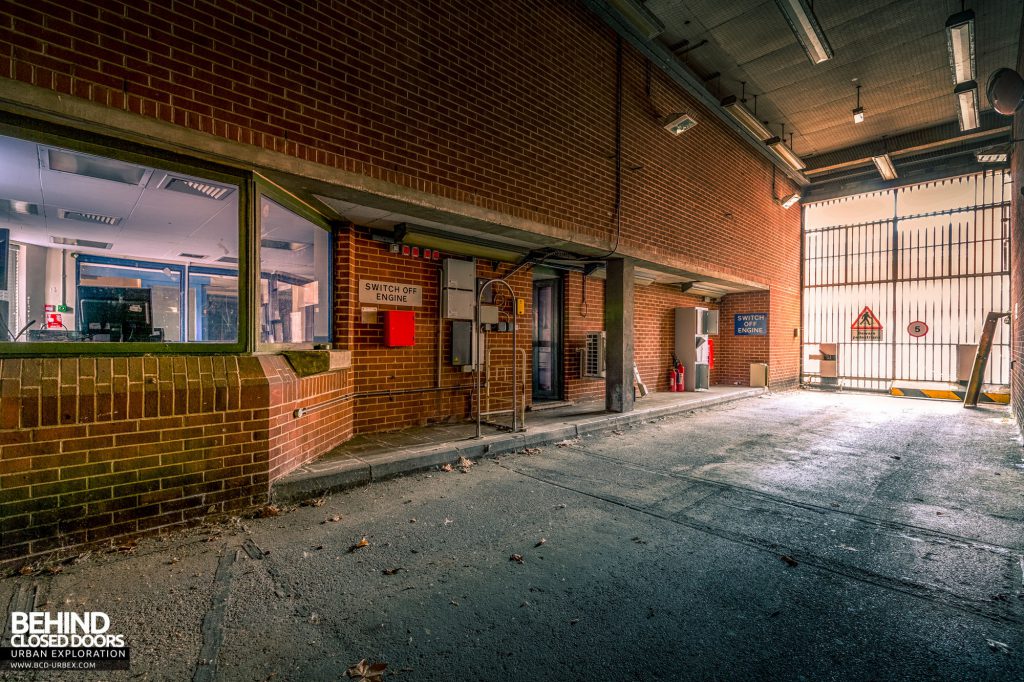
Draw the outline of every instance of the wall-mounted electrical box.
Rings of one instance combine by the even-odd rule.
[[[415,318],[414,311],[400,310],[389,310],[383,312],[384,330],[384,345],[390,347],[407,347],[415,345]]]
[[[718,333],[718,312],[699,307],[675,308],[675,339],[674,348],[676,356],[685,367],[685,391],[708,390],[710,375],[708,334]]]
[[[474,261],[446,258],[442,264],[442,287],[441,296],[442,316],[447,319],[473,320],[476,303],[476,265]]]
[[[451,325],[452,334],[451,355],[451,364],[455,367],[462,367],[465,372],[467,368],[476,367],[479,353],[480,335],[473,333],[473,322],[469,320],[452,320]]]
[[[481,305],[479,309],[479,322],[482,324],[499,324],[499,310],[497,306],[489,305]]]

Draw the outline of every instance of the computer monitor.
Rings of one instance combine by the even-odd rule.
[[[149,341],[154,338],[151,289],[120,287],[78,286],[79,331],[82,335],[96,341],[128,342],[135,341]]]

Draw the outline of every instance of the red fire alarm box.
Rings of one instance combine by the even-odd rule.
[[[415,346],[415,324],[414,311],[398,310],[383,311],[384,327],[384,345],[390,347]]]

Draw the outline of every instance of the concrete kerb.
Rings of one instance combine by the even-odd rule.
[[[582,436],[606,433],[620,428],[764,394],[763,388],[747,391],[725,395],[711,395],[703,399],[667,406],[634,410],[630,413],[604,415],[588,418],[576,423],[562,422],[518,434],[506,433],[486,437],[479,440],[459,441],[406,448],[389,452],[381,452],[345,459],[319,467],[314,464],[300,469],[274,483],[271,495],[273,501],[279,503],[295,502],[402,475],[431,469],[446,464],[454,464],[462,457],[472,460],[509,453],[531,447],[550,445]]]

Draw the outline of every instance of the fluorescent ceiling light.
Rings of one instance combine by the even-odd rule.
[[[662,122],[663,127],[674,135],[678,135],[697,125],[697,122],[689,114],[681,113],[672,113],[665,117]]]
[[[813,64],[818,64],[831,59],[834,55],[833,51],[807,0],[776,0],[776,3],[786,18],[791,28]]]
[[[759,139],[764,141],[774,136],[743,104],[743,103],[734,96],[730,96],[722,101],[723,108],[735,119]]]
[[[979,117],[979,96],[977,84],[973,81],[958,84],[953,91],[957,101],[957,111],[961,131],[966,131],[978,128],[980,124]]]
[[[623,19],[646,38],[650,40],[664,32],[665,27],[662,23],[643,3],[636,0],[609,0],[609,2]]]
[[[232,193],[233,188],[229,186],[224,186],[208,182],[169,176],[162,185],[162,189],[219,200],[222,200]]]
[[[8,199],[0,199],[0,210],[9,214],[26,215],[39,215],[39,205],[25,201]]]
[[[889,181],[896,179],[898,176],[890,155],[887,153],[879,156],[873,156],[872,160],[884,180]]]
[[[861,124],[865,119],[865,115],[863,107],[858,107],[853,110],[853,119],[855,124]]]
[[[288,251],[299,251],[312,245],[310,243],[286,241],[284,240],[264,239],[261,240],[261,248],[274,249]]]
[[[84,212],[65,209],[58,209],[58,218],[66,220],[73,220],[82,222],[102,224],[114,226],[118,225],[122,222],[122,218],[95,213]]]
[[[806,169],[806,164],[787,146],[782,142],[781,138],[776,136],[766,141],[766,143],[778,156],[795,170],[800,171]]]
[[[112,243],[102,242],[83,239],[58,237],[51,236],[50,241],[55,244],[75,246],[98,249],[103,249],[107,250],[112,249]]]
[[[975,154],[978,162],[983,163],[1006,163],[1008,159],[1008,153],[1003,152],[979,151]]]
[[[788,209],[794,204],[801,199],[801,195],[798,193],[794,193],[783,201],[781,205],[784,209]]]
[[[952,70],[954,85],[976,80],[974,25],[975,14],[971,9],[950,16],[945,25],[949,58]]]
[[[75,153],[58,149],[46,149],[45,157],[47,162],[47,167],[51,170],[139,186],[153,171],[143,167],[111,159]]]

